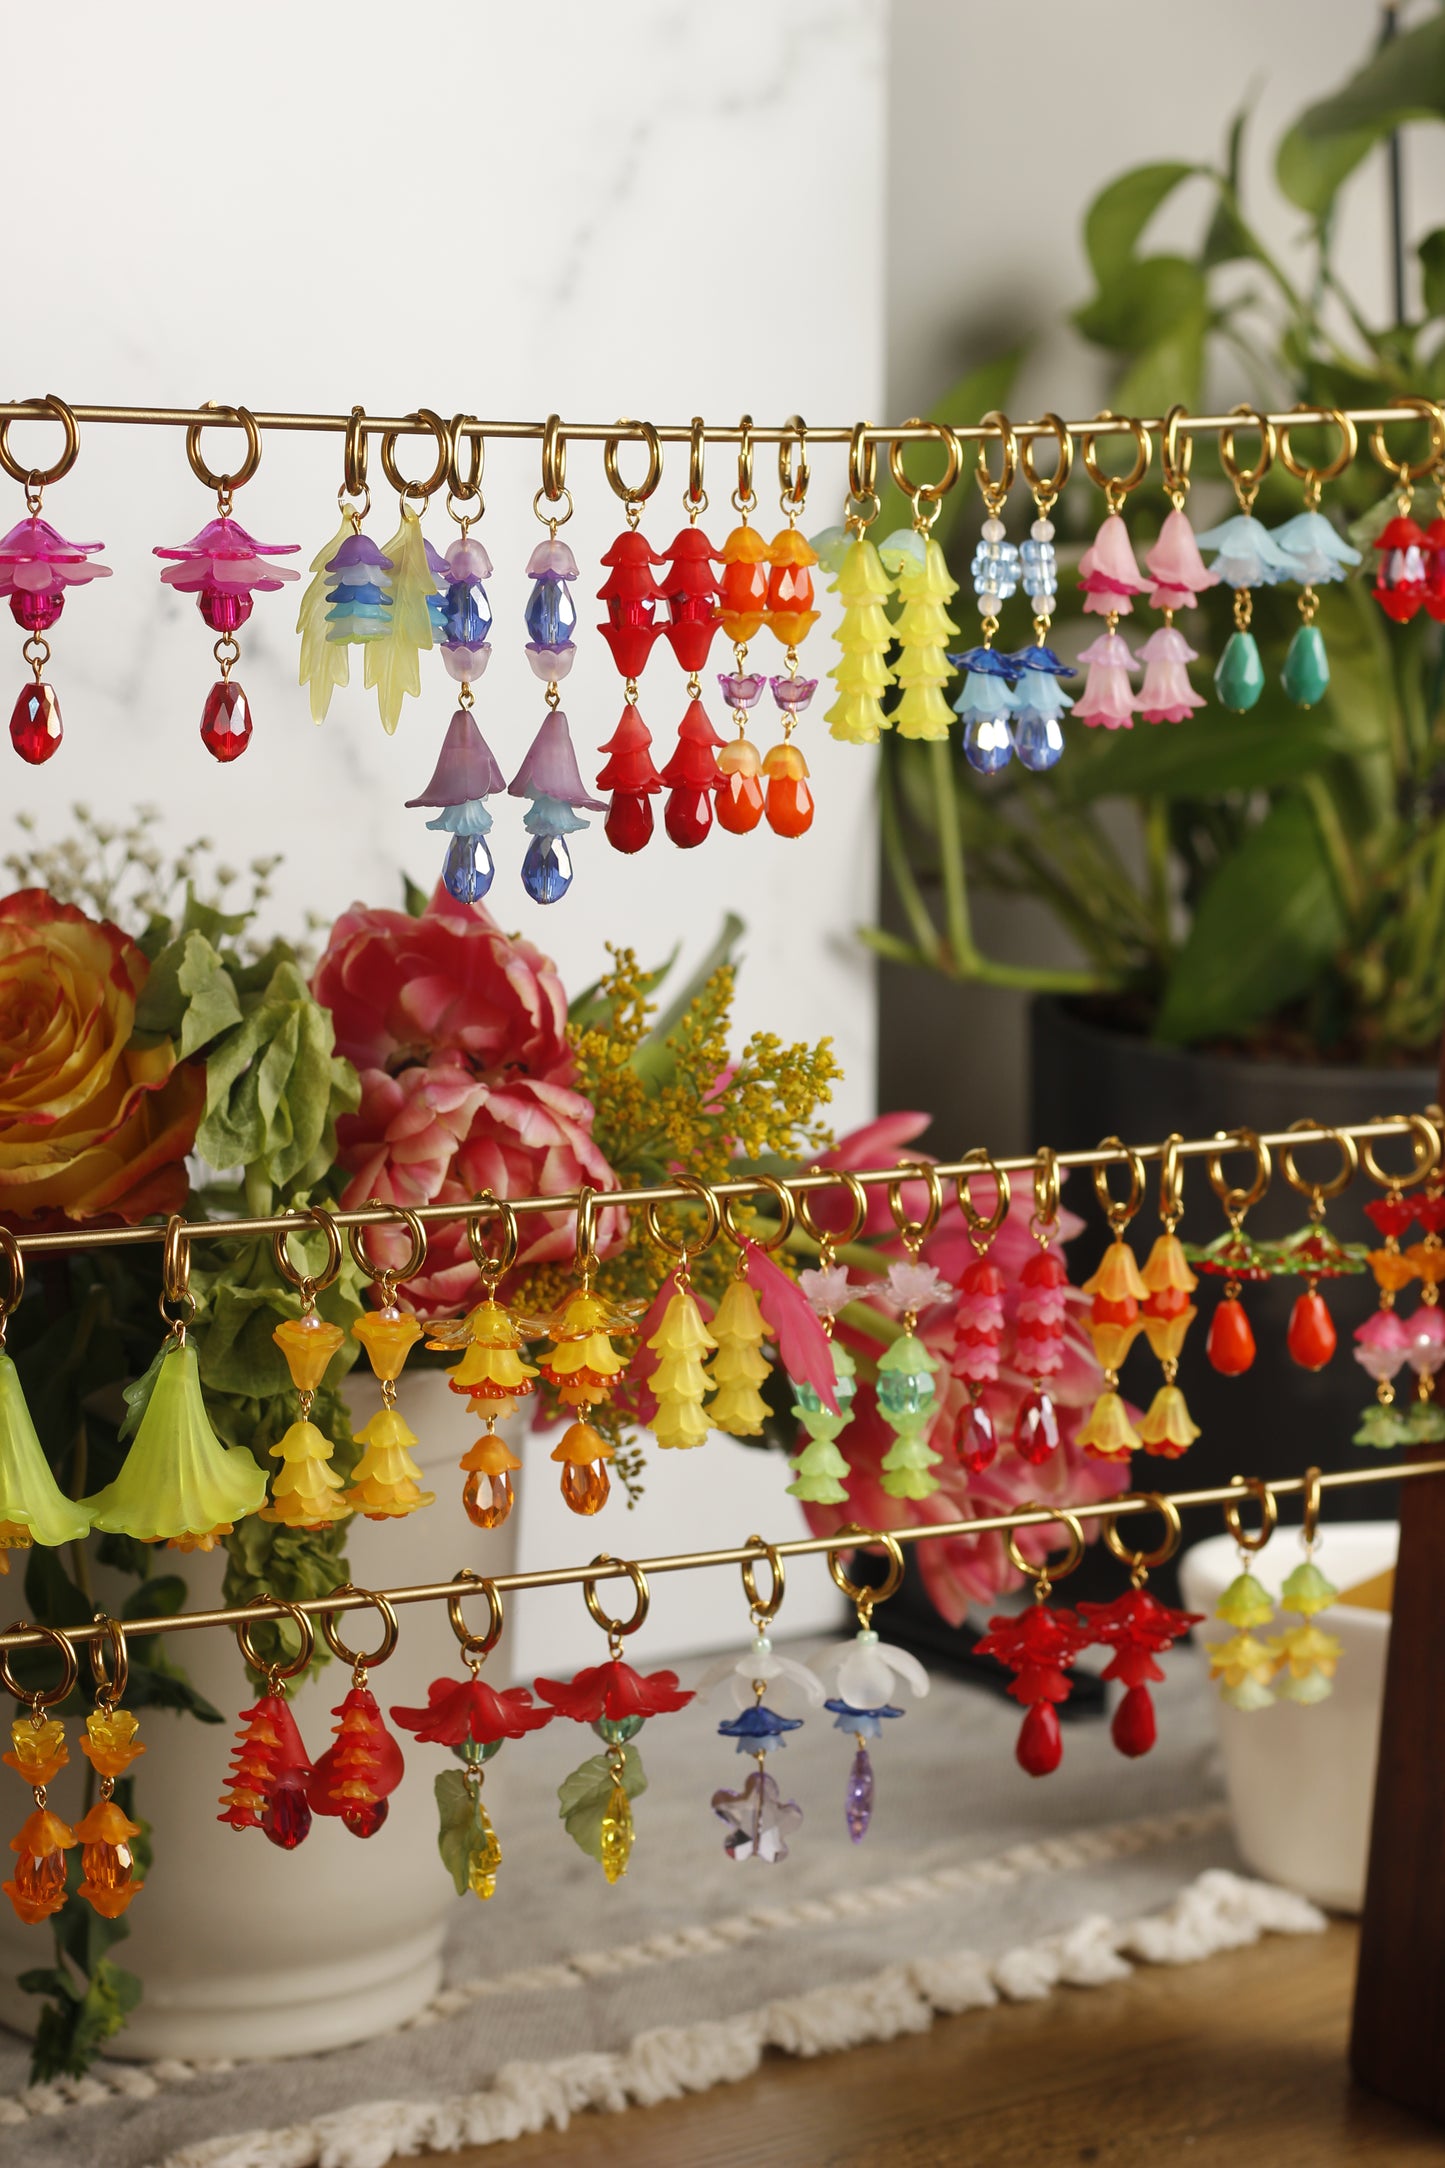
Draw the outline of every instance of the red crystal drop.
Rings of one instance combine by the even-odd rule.
[[[231,634],[248,620],[254,607],[253,597],[243,589],[220,589],[208,587],[202,589],[197,599],[200,613],[210,629],[222,634]]]
[[[274,1791],[262,1814],[260,1827],[273,1844],[288,1851],[296,1848],[308,1835],[314,1817],[301,1784],[282,1784]]]
[[[1307,1290],[1298,1297],[1292,1309],[1287,1335],[1288,1351],[1295,1364],[1316,1373],[1328,1364],[1336,1350],[1337,1336],[1331,1313],[1322,1295],[1316,1290]]]
[[[1157,1738],[1156,1712],[1148,1687],[1142,1683],[1129,1688],[1117,1706],[1111,1724],[1111,1735],[1118,1751],[1131,1758],[1137,1758],[1153,1749]]]
[[[386,1821],[390,1804],[384,1797],[369,1801],[358,1801],[346,1807],[340,1817],[344,1827],[359,1838],[368,1838],[374,1835]]]
[[[712,799],[710,791],[705,787],[678,786],[669,791],[665,804],[665,824],[668,835],[676,846],[683,849],[695,847],[705,839],[712,825]]]
[[[1021,1728],[1016,1748],[1016,1759],[1027,1774],[1038,1777],[1053,1773],[1060,1765],[1062,1758],[1062,1736],[1057,1710],[1050,1701],[1034,1703],[1028,1710]]]
[[[63,589],[39,593],[17,589],[10,596],[11,617],[29,634],[44,633],[52,627],[62,614],[64,603]]]
[[[960,1463],[969,1474],[981,1474],[991,1465],[996,1456],[998,1440],[993,1419],[981,1402],[970,1402],[959,1425],[955,1441],[955,1451]]]
[[[1059,1427],[1054,1403],[1046,1390],[1038,1389],[1028,1395],[1020,1408],[1013,1435],[1013,1443],[1021,1458],[1033,1466],[1041,1465],[1057,1452],[1059,1444]]]
[[[632,854],[644,848],[654,833],[654,818],[650,797],[644,793],[618,792],[613,796],[604,825],[604,831],[612,847],[620,852]]]
[[[233,680],[223,680],[213,685],[204,706],[200,732],[203,744],[219,762],[228,763],[239,757],[249,744],[253,726],[247,698],[241,686]]]
[[[1226,1297],[1219,1302],[1212,1317],[1206,1345],[1206,1354],[1213,1367],[1223,1375],[1238,1376],[1247,1371],[1256,1359],[1256,1344],[1247,1314],[1238,1298]]]
[[[720,775],[716,790],[715,798],[717,823],[726,831],[737,834],[747,833],[756,828],[763,815],[765,802],[763,785],[757,776],[740,773]]]
[[[63,733],[59,707],[53,689],[46,683],[33,683],[24,687],[13,708],[10,723],[10,734],[15,751],[29,764],[40,765],[49,759],[60,744]]]

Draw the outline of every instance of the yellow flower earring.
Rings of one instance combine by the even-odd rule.
[[[1262,1479],[1234,1477],[1231,1483],[1258,1504],[1261,1524],[1253,1532],[1244,1529],[1237,1500],[1224,1506],[1225,1524],[1238,1549],[1240,1571],[1222,1592],[1213,1615],[1233,1629],[1228,1638],[1208,1644],[1210,1678],[1218,1683],[1222,1700],[1247,1713],[1269,1706],[1275,1698],[1271,1685],[1281,1660],[1276,1648],[1258,1639],[1252,1629],[1270,1621],[1274,1614],[1274,1599],[1249,1569],[1252,1557],[1262,1551],[1276,1527],[1278,1510],[1275,1496]]]
[[[1123,1459],[1139,1449],[1142,1441],[1133,1428],[1118,1389],[1118,1372],[1144,1323],[1140,1310],[1150,1295],[1124,1231],[1139,1209],[1145,1185],[1140,1155],[1123,1145],[1117,1137],[1108,1137],[1098,1148],[1126,1161],[1131,1186],[1126,1201],[1115,1201],[1108,1186],[1107,1160],[1094,1167],[1095,1190],[1114,1237],[1093,1276],[1082,1284],[1082,1292],[1092,1298],[1086,1324],[1106,1386],[1075,1442],[1094,1458]]]
[[[273,1330],[272,1338],[285,1360],[298,1397],[298,1416],[269,1451],[281,1464],[272,1479],[270,1502],[261,1509],[260,1518],[294,1528],[319,1529],[347,1516],[352,1509],[343,1496],[343,1478],[331,1467],[332,1442],[310,1419],[315,1394],[345,1336],[343,1329],[319,1316],[315,1296],[334,1282],[341,1262],[340,1238],[333,1218],[318,1207],[309,1214],[326,1239],[326,1260],[318,1278],[297,1270],[292,1261],[285,1230],[272,1238],[276,1267],[282,1278],[301,1295],[300,1316],[285,1320]]]
[[[12,1750],[0,1757],[33,1790],[34,1808],[8,1847],[18,1856],[12,1879],[2,1886],[21,1922],[36,1925],[61,1909],[67,1899],[65,1853],[79,1841],[74,1831],[48,1808],[46,1787],[69,1761],[62,1721],[46,1712],[64,1702],[77,1681],[78,1667],[73,1645],[61,1630],[41,1625],[36,1629],[61,1653],[62,1678],[51,1688],[24,1688],[13,1676],[9,1650],[0,1650],[0,1685],[18,1701],[29,1704],[24,1714],[15,1716],[11,1728]],[[27,1622],[19,1621],[8,1630],[21,1631]]]
[[[498,1286],[516,1261],[519,1237],[516,1216],[509,1202],[482,1191],[467,1222],[469,1246],[481,1280],[481,1298],[463,1319],[435,1322],[429,1327],[428,1348],[462,1352],[462,1360],[448,1373],[450,1390],[467,1398],[470,1411],[485,1423],[484,1432],[459,1463],[466,1476],[462,1502],[470,1521],[486,1530],[502,1525],[513,1507],[512,1475],[523,1464],[497,1433],[497,1424],[535,1390],[536,1367],[523,1360],[521,1350],[542,1328],[520,1319],[496,1299]],[[502,1247],[494,1256],[485,1249],[480,1228],[483,1214],[495,1214],[502,1223]]]
[[[8,1292],[0,1301],[0,1574],[8,1570],[8,1550],[26,1548],[35,1543],[53,1547],[82,1539],[89,1530],[90,1516],[61,1493],[47,1461],[28,1408],[15,1364],[5,1349],[6,1325],[23,1296],[25,1277],[23,1255],[11,1230],[0,1226],[0,1254],[7,1268]]]
[[[381,1390],[382,1408],[361,1434],[370,1444],[369,1431],[389,1417],[405,1431],[404,1445],[416,1441],[397,1413],[397,1382],[411,1350],[422,1336],[423,1328],[415,1315],[399,1307],[398,1284],[415,1278],[423,1269],[427,1253],[427,1236],[418,1215],[403,1207],[386,1208],[370,1198],[363,1209],[392,1209],[411,1240],[405,1264],[376,1266],[366,1251],[366,1228],[354,1226],[349,1233],[349,1245],[356,1264],[371,1278],[378,1306],[364,1311],[351,1325],[352,1336],[361,1344]]]
[[[539,1356],[538,1367],[564,1407],[578,1412],[550,1456],[561,1468],[561,1495],[574,1513],[593,1516],[606,1501],[611,1487],[607,1467],[615,1450],[610,1440],[581,1411],[603,1408],[628,1368],[630,1357],[613,1346],[613,1337],[635,1337],[644,1306],[640,1303],[615,1303],[595,1293],[592,1283],[597,1266],[595,1192],[585,1184],[578,1193],[575,1273],[579,1284],[545,1323],[550,1344]]]
[[[678,1261],[665,1286],[672,1290],[655,1331],[645,1342],[657,1359],[644,1382],[655,1403],[651,1426],[661,1448],[690,1448],[703,1444],[711,1427],[703,1405],[709,1382],[703,1359],[718,1346],[691,1289],[690,1262],[709,1247],[720,1229],[720,1212],[717,1199],[707,1184],[689,1177],[678,1178],[706,1209],[706,1225],[696,1245],[670,1236],[662,1228],[654,1202],[645,1207],[645,1225],[652,1241]]]

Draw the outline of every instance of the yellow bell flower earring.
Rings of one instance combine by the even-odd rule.
[[[428,1349],[462,1352],[462,1359],[448,1374],[450,1390],[467,1398],[470,1411],[486,1424],[483,1434],[460,1460],[465,1479],[463,1506],[473,1524],[488,1530],[504,1523],[514,1503],[511,1475],[523,1465],[498,1434],[496,1425],[533,1392],[537,1369],[522,1359],[521,1349],[544,1328],[531,1320],[521,1320],[497,1299],[497,1289],[516,1261],[519,1239],[516,1215],[508,1202],[484,1190],[467,1220],[469,1246],[481,1280],[481,1298],[462,1320],[434,1321],[429,1328]],[[494,1255],[485,1248],[480,1227],[483,1214],[495,1214],[502,1224],[502,1246]]]
[[[657,1359],[643,1381],[654,1403],[651,1426],[661,1448],[692,1448],[704,1443],[711,1426],[702,1406],[709,1382],[703,1359],[718,1346],[691,1288],[690,1265],[715,1239],[720,1227],[719,1204],[709,1185],[688,1176],[678,1179],[705,1208],[707,1224],[695,1245],[668,1235],[661,1226],[655,1202],[645,1206],[645,1224],[652,1242],[678,1260],[658,1299],[667,1298],[656,1327],[644,1343]]]
[[[83,1503],[93,1528],[183,1550],[209,1550],[245,1516],[259,1511],[266,1499],[266,1474],[246,1447],[224,1447],[211,1426],[203,1399],[197,1354],[186,1330],[197,1306],[189,1288],[189,1244],[179,1215],[172,1215],[166,1230],[160,1311],[170,1330],[152,1370],[125,1391],[129,1411],[120,1436],[133,1431],[129,1452],[115,1480]]]
[[[345,1336],[343,1329],[319,1316],[315,1296],[333,1283],[341,1262],[340,1238],[333,1218],[318,1207],[309,1214],[326,1239],[326,1258],[319,1278],[297,1271],[291,1259],[286,1231],[276,1233],[272,1244],[279,1275],[301,1295],[300,1316],[285,1320],[273,1330],[272,1338],[285,1360],[298,1397],[298,1417],[269,1451],[281,1464],[272,1479],[270,1503],[262,1507],[260,1518],[294,1528],[319,1529],[347,1516],[352,1509],[342,1496],[343,1478],[331,1467],[332,1442],[310,1419],[315,1393]]]
[[[356,1264],[370,1277],[377,1300],[375,1308],[364,1310],[351,1326],[352,1336],[361,1344],[381,1391],[382,1407],[373,1424],[396,1414],[398,1380],[412,1347],[422,1338],[423,1328],[416,1316],[400,1307],[397,1284],[417,1277],[423,1269],[427,1253],[427,1234],[418,1216],[405,1207],[383,1207],[378,1200],[368,1199],[363,1209],[391,1209],[411,1240],[404,1264],[376,1266],[366,1249],[366,1228],[356,1225],[349,1230],[349,1245]]]
[[[1106,1383],[1075,1443],[1096,1458],[1125,1459],[1142,1446],[1118,1390],[1118,1373],[1132,1344],[1144,1325],[1142,1310],[1150,1295],[1124,1231],[1139,1209],[1144,1189],[1143,1166],[1138,1154],[1110,1136],[1098,1148],[1126,1161],[1131,1185],[1127,1201],[1114,1200],[1108,1187],[1107,1160],[1094,1167],[1094,1182],[1097,1196],[1114,1236],[1094,1274],[1082,1284],[1082,1292],[1092,1298],[1085,1324]]]
[[[578,1411],[550,1456],[561,1468],[561,1494],[572,1511],[588,1517],[600,1510],[611,1490],[607,1466],[615,1451],[608,1437],[582,1412],[603,1407],[627,1371],[631,1357],[613,1346],[613,1338],[636,1336],[644,1304],[614,1302],[597,1294],[592,1283],[597,1266],[595,1192],[585,1184],[578,1194],[576,1263],[577,1287],[547,1320],[545,1328],[550,1344],[539,1356],[538,1369],[551,1385],[563,1407]]]
[[[47,1461],[28,1408],[15,1364],[5,1349],[6,1325],[23,1296],[25,1277],[23,1255],[11,1230],[0,1226],[0,1254],[7,1268],[8,1290],[0,1302],[0,1574],[8,1570],[7,1552],[37,1543],[52,1547],[82,1539],[89,1530],[90,1516],[61,1493]]]

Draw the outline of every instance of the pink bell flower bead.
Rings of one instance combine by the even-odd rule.
[[[1160,627],[1146,640],[1138,654],[1147,667],[1137,703],[1138,713],[1149,723],[1182,721],[1206,702],[1190,683],[1186,665],[1198,657],[1182,634],[1172,627]]]
[[[1410,1335],[1398,1314],[1392,1309],[1377,1311],[1355,1330],[1354,1337],[1357,1344],[1353,1352],[1356,1360],[1371,1378],[1378,1382],[1393,1379],[1406,1360],[1410,1345]]]
[[[1103,616],[1132,614],[1133,598],[1146,592],[1149,584],[1140,571],[1123,517],[1112,511],[1104,519],[1093,544],[1081,556],[1079,585],[1086,595],[1085,612]]]
[[[1200,592],[1218,584],[1218,573],[1205,566],[1187,515],[1182,509],[1172,509],[1164,521],[1158,539],[1146,555],[1145,563],[1154,581],[1149,598],[1154,607],[1163,610],[1175,610],[1194,606]]]
[[[1089,668],[1084,691],[1072,710],[1076,719],[1094,727],[1115,729],[1131,727],[1138,698],[1129,680],[1129,672],[1138,666],[1125,638],[1115,632],[1101,635],[1080,652],[1078,660]]]

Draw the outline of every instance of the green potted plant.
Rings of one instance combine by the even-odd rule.
[[[978,777],[959,746],[888,741],[881,775],[886,924],[869,937],[884,961],[884,1044],[917,1044],[920,1005],[967,1068],[977,997],[957,996],[958,1036],[940,1018],[938,978],[1033,995],[1030,1139],[1058,1145],[1240,1126],[1279,1128],[1304,1113],[1330,1123],[1432,1098],[1445,995],[1444,644],[1435,622],[1388,623],[1369,593],[1374,536],[1393,508],[1393,480],[1362,443],[1360,457],[1325,493],[1325,509],[1348,528],[1366,563],[1320,607],[1332,675],[1322,700],[1303,712],[1280,687],[1284,651],[1298,621],[1293,588],[1259,591],[1255,617],[1267,688],[1247,716],[1211,704],[1188,722],[1105,732],[1074,728],[1056,769]],[[1310,274],[1293,278],[1263,241],[1240,191],[1241,114],[1217,166],[1168,161],[1125,172],[1087,210],[1083,238],[1094,289],[1073,320],[1117,365],[1109,402],[1117,412],[1160,416],[1175,402],[1372,407],[1445,391],[1445,227],[1420,238],[1421,316],[1374,326],[1339,276],[1332,251],[1341,194],[1365,158],[1405,119],[1445,115],[1445,17],[1435,16],[1380,50],[1336,95],[1302,113],[1276,149],[1276,184],[1308,221]],[[1283,1347],[1290,1283],[1252,1293],[1261,1370],[1293,1384],[1289,1399],[1231,1393],[1203,1364],[1201,1331],[1186,1352],[1185,1382],[1205,1434],[1185,1465],[1195,1477],[1211,1458],[1270,1466],[1345,1453],[1366,1384],[1348,1358],[1349,1330],[1373,1300],[1372,1282],[1348,1281],[1333,1296],[1342,1345],[1318,1377],[1290,1369]],[[1048,963],[984,952],[972,910],[980,890],[1034,907],[1059,929]],[[1097,492],[1074,484],[1057,510],[1061,582],[1057,647],[1078,652],[1073,567],[1103,508]],[[1007,404],[1018,355],[977,370],[937,405],[934,418],[954,420]],[[1217,588],[1187,621],[1202,692],[1229,631],[1229,592]],[[1187,191],[1202,213],[1191,253],[1155,251],[1148,237],[1157,212]],[[978,499],[962,486],[945,499],[937,529],[963,581]],[[1228,511],[1214,439],[1200,437],[1194,464],[1197,527]],[[1141,557],[1167,508],[1155,469],[1127,506],[1130,530]],[[1301,488],[1277,461],[1260,490],[1257,513],[1268,526],[1300,510]],[[1279,1235],[1305,1218],[1305,1201],[1278,1180],[1250,1227]],[[1200,1173],[1193,1175],[1185,1233],[1204,1241],[1225,1224]],[[1420,461],[1429,451],[1424,421],[1389,431],[1389,455]],[[1339,1233],[1360,1235],[1360,1182],[1330,1213]],[[1300,429],[1296,453],[1325,465],[1338,439]],[[939,1094],[940,1133],[949,1147],[975,1141]],[[900,522],[902,499],[884,507],[879,533]],[[917,1101],[917,1072],[895,1090]]]

